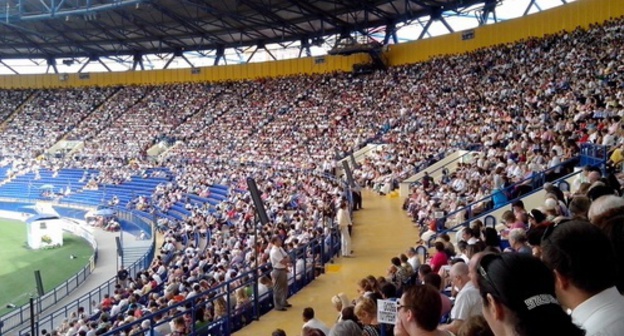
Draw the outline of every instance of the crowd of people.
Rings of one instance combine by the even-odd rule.
[[[356,150],[374,138],[385,146],[369,155],[353,173],[359,187],[368,186],[384,194],[435,157],[477,144],[481,150],[460,163],[459,168],[435,180],[427,175],[414,188],[404,207],[417,224],[428,229],[430,237],[442,228],[453,226],[534,188],[531,177],[547,169],[546,180],[552,181],[569,171],[570,166],[558,166],[577,155],[583,142],[600,144],[621,150],[616,166],[621,165],[622,127],[624,112],[624,50],[618,42],[624,37],[624,21],[616,19],[603,25],[510,44],[357,77],[350,74],[329,74],[222,83],[55,90],[40,91],[27,103],[30,92],[0,92],[9,102],[0,109],[1,116],[25,102],[23,109],[8,121],[0,138],[5,164],[12,164],[14,175],[42,168],[57,170],[68,167],[95,168],[101,172],[86,177],[89,185],[120,184],[156,165],[170,181],[159,185],[149,199],[140,200],[141,209],[162,215],[158,224],[164,236],[162,254],[149,269],[131,278],[122,272],[117,290],[96,306],[102,313],[97,324],[77,315],[57,332],[72,336],[79,330],[96,333],[111,330],[195,296],[206,306],[162,327],[175,336],[189,331],[191,321],[205,323],[223,315],[223,295],[212,297],[200,294],[273,259],[274,251],[293,251],[316,238],[327,236],[335,221],[340,225],[344,256],[349,256],[349,222],[342,212],[347,191],[341,183],[322,174],[336,169],[336,155]],[[339,295],[341,314],[337,326],[345,323],[369,336],[381,332],[374,313],[376,297],[399,299],[399,319],[393,332],[398,335],[463,333],[464,326],[491,328],[497,336],[515,328],[522,335],[535,335],[519,325],[548,318],[573,335],[583,333],[555,308],[560,302],[573,311],[578,307],[562,296],[564,283],[573,283],[579,274],[551,275],[562,265],[560,259],[539,263],[533,258],[496,251],[499,233],[478,227],[463,229],[456,247],[443,234],[429,265],[417,260],[414,250],[394,259],[386,277],[364,279],[357,285],[361,296],[353,304]],[[601,227],[616,250],[610,268],[622,259],[619,226],[609,222],[622,208],[605,190],[617,191],[612,182],[587,177],[577,198],[550,197],[542,209],[526,212],[516,209],[505,215],[506,226],[500,230],[516,252],[531,250],[541,257],[549,242],[532,240],[538,231],[559,231],[547,223],[570,216],[583,196],[595,201],[582,225]],[[271,220],[255,237],[254,207],[246,185],[247,176],[256,179]],[[84,141],[84,147],[72,155],[34,159],[63,137]],[[147,149],[164,138],[170,146],[155,162],[147,160]],[[622,291],[620,270],[602,285],[587,291],[591,297],[617,284]],[[216,204],[208,203],[213,185],[229,186],[227,197]],[[305,253],[283,263],[291,279],[297,276],[291,267],[312,256]],[[249,304],[248,290],[226,294],[235,296],[236,307]],[[439,291],[449,286],[456,295],[453,308]],[[187,210],[181,219],[166,215],[179,203]],[[265,287],[282,286],[271,282],[284,278],[282,273],[262,280]],[[274,306],[280,310],[290,308],[281,293]],[[438,327],[442,315],[448,315],[449,325]],[[147,327],[142,325],[125,332],[136,333]],[[314,320],[313,311],[304,312],[305,319]],[[536,285],[522,277],[537,276]],[[518,275],[518,267],[532,272]],[[483,312],[486,322],[473,316]],[[452,213],[455,218],[439,220]]]
[[[313,307],[303,311],[303,335],[373,336],[378,335],[412,336],[429,335],[445,336],[528,335],[619,335],[624,333],[624,253],[624,200],[620,195],[619,185],[613,185],[597,168],[587,167],[579,177],[579,188],[567,193],[550,184],[546,185],[547,192],[542,206],[528,210],[519,200],[502,216],[503,228],[485,227],[477,220],[458,234],[455,244],[447,234],[439,235],[434,244],[435,252],[427,259],[416,253],[422,245],[410,246],[405,253],[391,259],[387,273],[381,276],[368,275],[355,284],[355,299],[350,301],[345,293],[339,293],[330,300],[337,313],[336,320],[322,322],[314,318]],[[397,316],[394,326],[377,321],[377,300],[392,300],[396,302]],[[501,242],[499,231],[507,230],[508,245]],[[287,334],[279,328],[272,335],[282,336]]]

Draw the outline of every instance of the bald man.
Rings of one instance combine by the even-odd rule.
[[[449,331],[455,334],[457,334],[460,327],[469,317],[482,314],[482,299],[478,290],[471,279],[469,266],[462,262],[459,262],[452,266],[450,272],[450,276],[452,284],[458,291],[455,301],[455,303],[451,311],[451,323],[446,325],[442,325],[440,329]]]

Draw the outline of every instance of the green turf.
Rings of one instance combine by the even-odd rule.
[[[9,302],[19,306],[28,302],[29,293],[36,293],[36,287],[34,275],[35,269],[40,271],[45,291],[48,292],[78,272],[87,264],[90,257],[93,253],[92,247],[84,239],[65,233],[64,237],[64,243],[62,247],[46,250],[32,250],[27,247],[26,223],[20,221],[0,218],[0,316],[11,311],[5,307]],[[76,255],[77,259],[69,259],[70,254]]]

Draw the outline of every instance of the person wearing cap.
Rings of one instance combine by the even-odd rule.
[[[483,300],[483,315],[495,335],[509,335],[526,336],[553,335],[582,336],[586,333],[573,323],[571,317],[564,311],[555,297],[555,281],[553,273],[539,259],[525,254],[512,253],[490,254],[483,256],[476,267],[476,280],[478,284],[479,292]]]
[[[608,238],[599,228],[583,220],[574,220],[558,226],[547,232],[542,242],[542,261],[554,272],[557,297],[563,306],[572,310],[571,315],[575,323],[587,331],[587,336],[610,335],[624,335],[624,299],[616,287],[616,278],[615,257]],[[596,276],[595,270],[600,271],[600,276]]]
[[[271,273],[273,284],[273,297],[275,310],[280,311],[286,311],[286,307],[291,307],[291,305],[287,303],[288,287],[288,274],[287,270],[289,265],[292,265],[290,258],[282,247],[282,239],[278,236],[274,236],[271,240],[272,246],[270,252],[270,259],[273,269]]]

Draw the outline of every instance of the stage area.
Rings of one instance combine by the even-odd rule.
[[[37,293],[34,274],[34,270],[40,270],[44,288],[46,292],[51,290],[78,272],[89,263],[89,259],[93,253],[93,249],[87,241],[79,237],[64,232],[64,243],[62,247],[50,249],[34,250],[28,248],[26,229],[26,224],[22,221],[0,218],[0,316],[12,310],[6,306],[12,304],[18,307],[28,302],[29,297]]]

